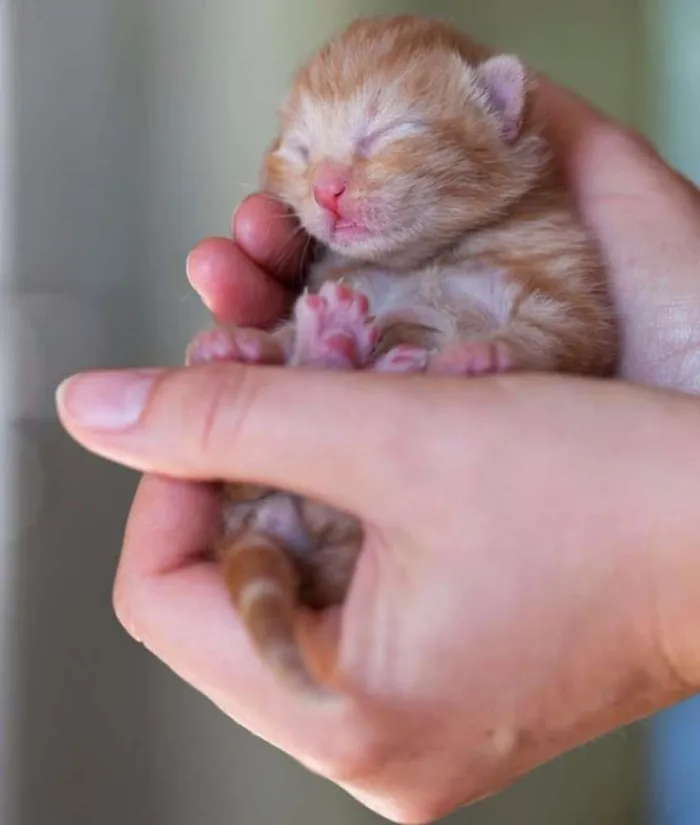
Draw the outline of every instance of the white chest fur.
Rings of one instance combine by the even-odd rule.
[[[325,280],[336,279],[341,269],[343,282],[366,295],[370,302],[371,311],[381,325],[399,320],[433,328],[449,336],[460,332],[483,333],[504,327],[510,321],[517,292],[517,287],[505,281],[500,272],[477,263],[443,267],[433,266],[415,272],[397,272],[364,266],[353,267],[353,263],[330,255],[315,266],[310,276],[310,287],[314,292]]]

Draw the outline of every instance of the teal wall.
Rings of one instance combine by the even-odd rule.
[[[645,0],[643,4],[644,40],[647,44],[649,97],[648,118],[648,129],[665,155],[677,167],[696,182],[700,182],[700,2],[696,0]]]
[[[644,4],[644,32],[649,54],[648,72],[650,92],[647,124],[649,133],[670,162],[696,183],[700,183],[700,2],[696,0],[647,0]],[[647,796],[650,803],[650,822],[654,825],[697,825],[700,821],[700,697],[658,716],[651,727],[652,735],[648,751],[649,777]],[[700,261],[697,274],[700,279]]]

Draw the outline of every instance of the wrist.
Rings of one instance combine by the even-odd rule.
[[[459,624],[459,654],[431,658],[430,668],[416,669],[408,684],[422,684],[422,695],[433,696],[427,726],[415,722],[416,738],[400,750],[426,754],[410,774],[404,761],[390,782],[401,787],[404,821],[425,821],[511,783],[514,779],[569,750],[672,705],[695,692],[694,661],[700,671],[700,621],[700,563],[694,562],[700,534],[700,403],[691,398],[616,382],[575,382],[530,378],[514,379],[509,413],[531,437],[507,442],[507,449],[486,449],[495,463],[500,455],[510,468],[528,468],[516,479],[517,498],[536,504],[542,490],[554,489],[565,515],[563,525],[553,510],[550,529],[536,530],[536,541],[518,529],[518,551],[495,563],[498,576],[484,560],[492,554],[476,554],[469,565],[469,575],[489,583],[487,609],[476,591],[465,599],[459,587],[454,611],[449,611],[448,586],[440,575],[440,596],[430,602],[433,618],[443,609],[470,620]],[[508,536],[489,521],[489,533],[496,532],[499,559]],[[453,776],[458,771],[465,781],[443,787],[433,777]],[[564,476],[550,489],[546,476],[564,467],[571,477]],[[504,430],[493,412],[491,419],[503,447]],[[512,524],[530,523],[517,508],[511,515]],[[396,736],[404,743],[412,725],[403,725]],[[677,616],[679,587],[687,615]],[[460,613],[462,603],[478,605],[473,612]],[[495,478],[504,479],[502,466],[495,467]],[[539,457],[552,450],[540,466]]]
[[[517,659],[518,680],[513,749],[488,779],[488,786],[502,787],[539,764],[624,725],[633,723],[695,694],[700,684],[700,399],[614,382],[558,384],[570,393],[585,412],[582,439],[593,459],[572,473],[586,482],[574,492],[581,494],[581,511],[568,531],[571,537],[580,530],[584,536],[566,562],[561,586],[548,587],[532,607],[540,613],[539,621],[521,614],[517,628],[540,624],[527,645],[517,645],[508,651],[510,665]],[[546,394],[550,408],[563,404],[557,393]],[[489,703],[494,707],[501,692],[491,688]],[[557,557],[567,554],[567,548],[556,546]],[[493,730],[509,732],[508,726],[493,725]],[[592,430],[596,432],[594,442],[585,440]]]
[[[660,498],[657,509],[659,515],[656,541],[652,545],[649,567],[651,600],[657,621],[656,639],[659,659],[665,664],[670,678],[676,682],[679,698],[687,698],[700,690],[700,399],[679,396],[668,400],[666,432],[661,436],[666,444],[667,466],[659,469]]]

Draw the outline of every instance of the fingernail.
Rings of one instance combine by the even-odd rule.
[[[98,430],[117,431],[125,429],[137,423],[145,407],[155,381],[161,370],[140,370],[139,371],[87,373],[70,377],[61,383],[56,392],[56,399],[59,409],[80,426]]]
[[[197,262],[197,250],[192,250],[186,260],[186,275],[191,286],[198,295],[207,309],[211,312],[213,312],[210,299],[205,290],[203,291],[200,284],[196,283],[195,279],[193,278],[194,266]]]
[[[185,266],[186,276],[192,287],[197,291],[197,285],[193,281],[193,274],[196,268],[198,259],[198,254],[196,249],[194,249],[187,255]]]

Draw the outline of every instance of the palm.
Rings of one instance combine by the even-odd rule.
[[[626,194],[610,193],[583,205],[593,226],[601,227],[600,234],[608,261],[620,324],[622,352],[619,375],[626,379],[684,390],[698,389],[700,378],[700,282],[695,262],[700,251],[700,233],[694,232],[688,237],[685,227],[663,215],[665,192],[640,195],[634,192]],[[689,242],[696,246],[695,250],[688,250]]]

